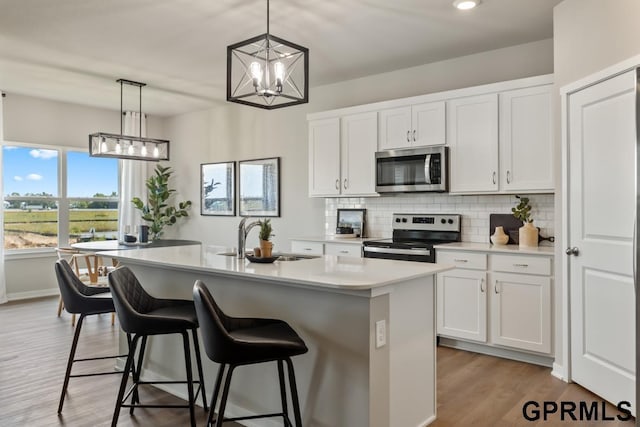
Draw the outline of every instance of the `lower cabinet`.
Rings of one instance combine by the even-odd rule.
[[[320,256],[325,254],[330,255],[353,257],[362,257],[362,244],[338,243],[313,241],[297,240],[291,240],[291,253],[302,254],[316,255]]]
[[[437,249],[437,261],[454,263],[463,266],[437,275],[437,304],[436,311],[438,335],[451,338],[471,341],[488,345],[547,354],[551,353],[551,282],[551,272],[552,258],[548,256],[490,254],[474,252],[450,251],[445,252]],[[487,269],[478,257],[486,257]]]

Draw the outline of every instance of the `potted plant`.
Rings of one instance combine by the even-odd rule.
[[[526,247],[538,247],[538,229],[533,226],[533,220],[531,217],[531,206],[529,203],[529,198],[516,195],[515,197],[519,200],[518,204],[512,209],[512,213],[515,217],[523,222],[523,226],[519,228],[519,246]]]
[[[260,248],[261,256],[267,258],[272,256],[272,252],[273,244],[270,240],[271,236],[273,236],[272,231],[272,227],[269,219],[265,219],[257,221],[260,227],[259,235],[260,243]]]
[[[179,202],[177,206],[168,203],[168,200],[176,190],[169,188],[169,180],[173,172],[170,167],[164,167],[158,163],[155,169],[155,173],[146,180],[147,194],[147,201],[146,205],[139,197],[133,197],[132,202],[136,209],[140,210],[142,214],[141,219],[150,223],[149,230],[151,240],[159,239],[163,232],[164,227],[174,225],[180,217],[188,217],[188,210],[191,206],[191,201],[187,201]]]

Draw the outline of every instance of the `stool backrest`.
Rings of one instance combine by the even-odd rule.
[[[109,273],[108,279],[118,318],[122,328],[126,332],[135,333],[141,315],[150,311],[157,307],[156,300],[145,291],[136,277],[128,267],[122,266]]]
[[[228,332],[234,319],[225,315],[223,311],[219,308],[212,295],[206,286],[202,281],[198,280],[194,284],[193,293],[194,303],[199,325],[203,338],[205,350],[209,358],[214,361],[219,363],[223,363],[229,359],[229,353],[233,352],[234,344],[234,340]]]
[[[84,307],[85,297],[102,292],[102,290],[86,286],[78,277],[66,259],[60,259],[55,262],[55,270],[58,284],[65,308],[70,313],[81,313]]]

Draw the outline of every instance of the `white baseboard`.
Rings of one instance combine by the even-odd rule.
[[[426,420],[422,423],[419,424],[418,427],[424,427],[431,424],[432,423],[436,420],[436,415],[432,415]]]
[[[565,370],[563,366],[558,364],[554,362],[552,368],[551,375],[552,375],[557,378],[566,382],[570,382],[568,378],[567,378],[565,374]]]
[[[553,357],[506,349],[499,347],[494,347],[466,341],[442,337],[439,337],[439,345],[462,350],[470,351],[493,356],[535,364],[547,367],[552,367],[554,361]]]
[[[8,301],[13,301],[29,299],[44,297],[49,296],[59,295],[59,288],[50,288],[52,289],[47,289],[32,291],[21,292],[15,293],[8,293],[7,295]]]

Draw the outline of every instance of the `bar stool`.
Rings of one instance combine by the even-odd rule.
[[[114,374],[119,374],[117,371],[71,375],[72,366],[76,362],[108,359],[127,356],[123,355],[75,359],[75,355],[80,334],[84,320],[86,316],[115,312],[114,303],[108,288],[104,288],[86,286],[76,275],[70,265],[64,258],[55,262],[55,270],[62,300],[67,311],[73,314],[80,314],[75,330],[70,353],[67,364],[65,377],[58,407],[58,414],[62,411],[66,393],[70,378]]]
[[[218,306],[204,283],[198,280],[193,288],[194,302],[203,337],[206,354],[212,360],[220,364],[207,420],[207,427],[213,424],[213,418],[218,396],[226,367],[229,366],[224,385],[216,423],[216,427],[221,427],[223,422],[282,416],[286,426],[293,426],[288,415],[286,390],[284,377],[283,362],[287,363],[288,374],[296,426],[302,426],[294,369],[290,357],[307,353],[308,350],[304,342],[288,324],[281,320],[253,318],[236,318],[227,316]],[[224,413],[228,397],[232,373],[237,366],[277,361],[281,396],[282,412],[224,419]]]
[[[157,299],[151,296],[145,291],[129,267],[120,267],[108,274],[109,282],[117,315],[122,329],[133,336],[131,342],[124,370],[111,426],[115,427],[122,407],[129,407],[131,415],[136,407],[157,408],[189,408],[190,414],[191,426],[195,426],[195,400],[201,391],[204,410],[208,410],[205,393],[199,345],[197,335],[198,321],[192,300]],[[141,381],[140,376],[148,335],[182,334],[187,380],[183,381]],[[162,405],[140,404],[138,386],[144,384],[186,384],[188,391],[188,405]],[[188,330],[191,330],[199,377],[199,381],[193,381]],[[134,365],[134,356],[137,345],[141,339],[141,344],[136,369]],[[125,396],[126,388],[130,371],[132,372],[133,384]],[[194,396],[193,383],[200,385]],[[130,396],[130,404],[125,403]]]

